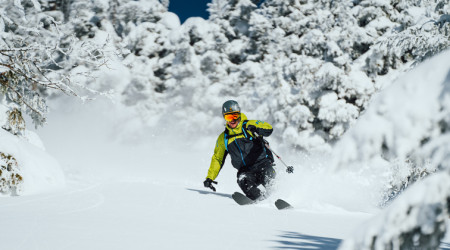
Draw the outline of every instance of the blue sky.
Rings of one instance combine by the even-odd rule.
[[[207,19],[209,15],[207,11],[207,3],[211,2],[211,0],[170,0],[169,9],[169,11],[173,12],[179,16],[181,23],[183,23],[187,18],[192,17],[203,17],[201,18]]]

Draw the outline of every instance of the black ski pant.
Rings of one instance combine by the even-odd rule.
[[[237,182],[240,187],[247,197],[253,200],[257,199],[264,195],[262,191],[257,187],[260,185],[265,186],[263,187],[268,188],[271,183],[274,179],[276,175],[272,162],[268,161],[264,161],[263,163],[257,164],[250,166],[246,166],[242,168],[238,171],[237,178]]]

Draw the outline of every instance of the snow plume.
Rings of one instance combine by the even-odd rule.
[[[285,167],[276,159],[277,181],[275,185],[273,197],[281,197],[288,201],[296,208],[310,211],[323,212],[339,212],[348,213],[352,212],[361,213],[375,213],[379,211],[379,204],[383,197],[382,192],[390,176],[378,169],[374,169],[367,165],[362,165],[360,169],[344,169],[338,172],[330,170],[332,160],[329,154],[302,154],[281,150],[280,154],[284,157],[287,164],[294,166],[294,174],[286,174]],[[278,143],[273,142],[275,148]],[[383,165],[387,168],[387,164]]]
[[[450,51],[446,51],[421,65],[375,97],[366,112],[335,147],[336,169],[360,168],[365,162],[375,170],[392,174],[390,186],[385,187],[390,193],[395,185],[408,185],[411,178],[418,178],[413,173],[428,173],[437,172],[421,181],[415,182],[414,186],[404,192],[381,214],[366,224],[360,232],[342,246],[342,249],[432,249],[437,247],[445,232],[445,219],[448,215],[448,209],[450,197],[450,131],[449,127],[450,107]]]

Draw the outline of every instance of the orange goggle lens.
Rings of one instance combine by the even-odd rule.
[[[226,114],[224,115],[224,119],[229,122],[230,121],[232,121],[240,118],[240,114],[238,113],[234,113],[230,114]]]

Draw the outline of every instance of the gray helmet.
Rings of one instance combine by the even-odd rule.
[[[234,113],[239,112],[239,114],[241,110],[239,105],[236,101],[232,100],[227,100],[222,106],[222,115],[224,116],[226,114],[230,113]]]

